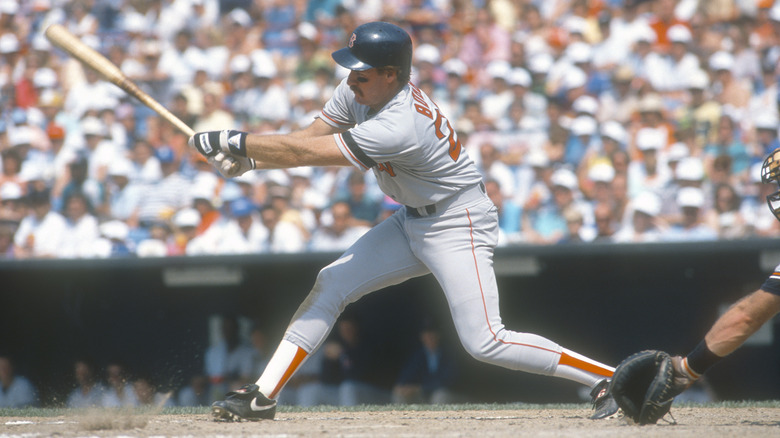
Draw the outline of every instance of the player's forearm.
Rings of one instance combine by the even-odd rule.
[[[767,321],[780,311],[780,297],[761,290],[749,295],[738,302],[719,318],[704,338],[707,346],[714,354],[722,357],[731,353],[739,347]]]
[[[349,164],[335,145],[335,141],[329,136],[311,138],[289,135],[265,135],[249,134],[246,140],[246,146],[247,156],[255,160],[258,168],[265,169],[304,166],[347,165]]]

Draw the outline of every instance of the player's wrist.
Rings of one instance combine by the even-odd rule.
[[[221,140],[220,144],[224,152],[237,157],[247,157],[246,144],[248,133],[246,132],[235,130],[225,130],[221,132]]]
[[[221,152],[232,156],[245,158],[247,156],[246,149],[246,140],[248,133],[236,130],[223,130],[219,131],[207,131],[195,133],[190,139],[189,143],[193,147],[206,158],[212,158]]]
[[[703,339],[687,356],[684,361],[688,372],[693,376],[697,377],[703,374],[711,367],[721,360],[723,358],[710,350],[706,343]]]

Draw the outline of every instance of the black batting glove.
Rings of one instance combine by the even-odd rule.
[[[221,131],[208,131],[195,133],[188,141],[189,145],[197,149],[199,153],[208,159],[215,157],[221,152],[225,154],[243,158],[247,156],[246,151],[246,140],[248,133],[235,130],[223,130]]]

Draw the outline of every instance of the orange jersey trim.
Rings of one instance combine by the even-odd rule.
[[[320,114],[329,120],[338,125],[345,126],[352,126],[352,125],[346,122],[341,122],[337,120],[334,119],[330,116],[324,112],[320,112],[322,113]]]

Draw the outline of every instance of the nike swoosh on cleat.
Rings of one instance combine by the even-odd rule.
[[[274,404],[273,404],[261,406],[256,403],[257,398],[253,398],[250,404],[250,409],[253,411],[265,411],[271,409],[276,405]]]

